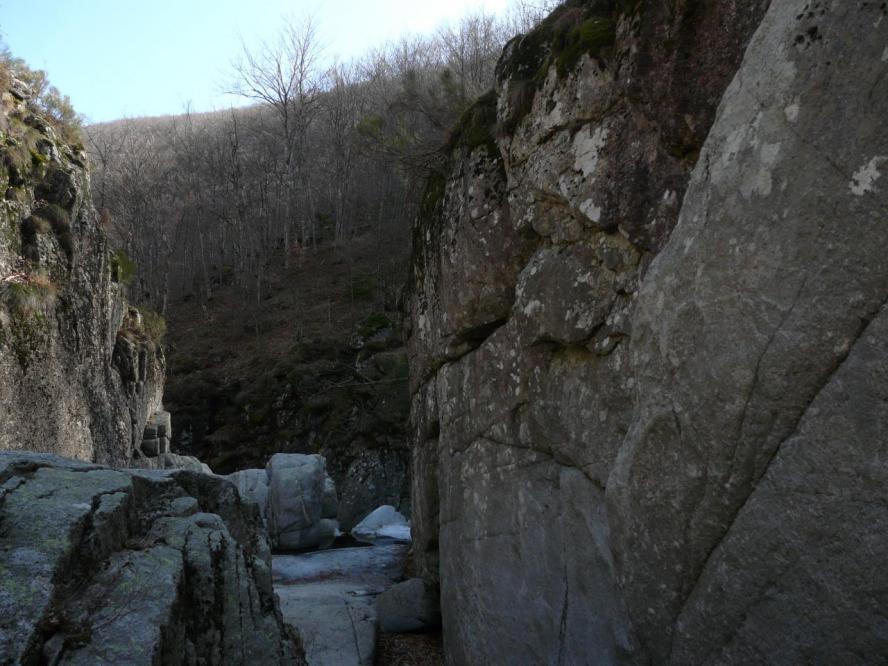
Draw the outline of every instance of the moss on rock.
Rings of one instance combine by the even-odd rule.
[[[463,113],[452,135],[450,146],[452,148],[462,147],[470,151],[480,147],[484,147],[491,156],[498,156],[499,152],[494,135],[496,123],[497,105],[497,97],[495,91],[491,90],[484,94]]]

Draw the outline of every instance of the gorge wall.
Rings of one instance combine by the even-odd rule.
[[[28,87],[12,77],[0,94],[0,239],[0,449],[48,452],[79,459],[117,465],[127,464],[141,455],[138,449],[147,418],[160,407],[164,375],[163,351],[147,335],[139,312],[127,305],[120,282],[122,267],[115,262],[90,200],[89,174],[82,146],[40,112]]]
[[[413,274],[408,292],[408,347],[411,360],[414,553],[420,574],[440,585],[446,653],[449,663],[874,663],[888,651],[888,636],[882,628],[885,507],[885,323],[888,192],[880,179],[888,159],[888,6],[873,1],[688,2],[567,2],[531,33],[509,43],[499,64],[497,88],[468,111],[453,139],[448,164],[430,179],[415,230]]]

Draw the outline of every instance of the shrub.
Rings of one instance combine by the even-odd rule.
[[[70,231],[70,215],[65,209],[56,204],[52,204],[44,203],[38,207],[35,213],[35,217],[37,217],[48,222],[55,233],[60,235]]]
[[[155,311],[146,307],[142,307],[138,309],[141,315],[143,332],[150,340],[156,344],[160,343],[165,335],[167,326],[164,317]]]
[[[45,274],[39,273],[26,276],[24,280],[9,281],[2,284],[2,300],[9,310],[17,315],[24,316],[32,315],[54,300],[57,293],[56,287]]]
[[[570,30],[567,34],[563,44],[555,59],[558,76],[563,78],[575,67],[582,55],[587,54],[600,57],[604,49],[613,46],[615,39],[615,22],[609,16],[593,16]]]
[[[20,58],[14,57],[6,46],[0,44],[0,83],[4,89],[9,87],[12,77],[18,78],[30,87],[34,96],[31,104],[53,125],[65,141],[82,149],[82,119],[75,111],[69,97],[61,93],[56,87],[51,85],[45,71],[32,69]]]
[[[35,214],[23,221],[22,226],[22,236],[32,240],[37,234],[47,234],[52,228],[51,223],[45,218]]]
[[[135,276],[136,267],[134,262],[124,250],[117,250],[112,255],[111,259],[112,281],[121,284],[130,284]]]
[[[372,300],[376,291],[377,286],[374,276],[362,273],[355,273],[351,280],[351,294],[354,299],[365,300]]]
[[[496,123],[496,109],[497,99],[495,91],[492,90],[482,96],[463,113],[453,134],[452,144],[464,147],[469,150],[473,150],[479,147],[485,147],[490,155],[499,156],[499,151],[493,134]]]
[[[367,338],[379,331],[386,328],[391,328],[393,325],[390,319],[383,313],[377,311],[370,314],[358,324],[357,333],[363,338]]]

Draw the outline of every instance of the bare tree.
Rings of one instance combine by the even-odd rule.
[[[301,239],[304,245],[311,231],[309,227],[314,218],[312,198],[304,162],[304,153],[308,131],[317,114],[321,80],[318,69],[320,48],[314,21],[310,16],[299,23],[286,21],[275,43],[264,43],[256,50],[251,50],[244,44],[242,59],[233,64],[237,77],[232,92],[266,104],[277,114],[283,162],[284,206],[282,224],[284,245],[289,248],[292,220],[295,188],[301,185],[304,207],[300,221]],[[289,261],[289,252],[284,252],[285,266]]]

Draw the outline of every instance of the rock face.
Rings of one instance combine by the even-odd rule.
[[[170,453],[170,439],[172,431],[171,422],[171,416],[169,412],[162,410],[158,410],[148,418],[143,434],[141,445],[142,452],[147,456],[155,456]]]
[[[620,578],[634,623],[653,660],[680,663],[801,663],[828,659],[837,663],[878,663],[888,652],[888,639],[878,610],[886,604],[884,567],[880,565],[887,526],[886,447],[888,259],[882,249],[888,241],[888,188],[880,178],[888,168],[888,24],[885,4],[830,2],[782,2],[773,4],[724,100],[691,182],[673,238],[652,266],[639,296],[631,350],[639,403],[608,488],[614,550],[621,555]]]
[[[26,86],[13,82],[14,91],[0,90],[0,264],[0,430],[0,449],[22,449],[55,453],[74,458],[110,464],[125,464],[137,456],[145,421],[159,407],[164,375],[164,359],[160,348],[146,336],[138,311],[127,307],[112,256],[89,199],[89,175],[82,146],[65,137],[35,109]]]
[[[881,310],[885,300],[886,187],[880,179],[888,162],[885,131],[888,11],[878,3],[792,2],[567,3],[529,35],[510,42],[499,65],[497,89],[464,115],[445,168],[430,180],[415,232],[413,278],[408,295],[413,447],[413,536],[419,574],[440,584],[446,653],[450,663],[806,663],[828,654],[848,663],[875,662],[888,646],[874,613],[885,604],[879,581],[864,582],[860,572],[879,570],[876,539],[885,520],[881,420]]]
[[[172,473],[121,471],[47,455],[0,452],[0,662],[11,663],[98,664],[303,664],[299,650],[283,624],[272,588],[270,552],[254,506],[241,502],[233,485],[219,478],[186,471]]]
[[[326,461],[321,455],[288,454],[274,454],[264,470],[249,469],[231,474],[227,478],[235,484],[241,496],[259,507],[262,518],[266,523],[272,546],[281,551],[306,549],[316,547],[326,548],[331,545],[339,527],[337,519],[338,502],[335,484],[326,471]]]

